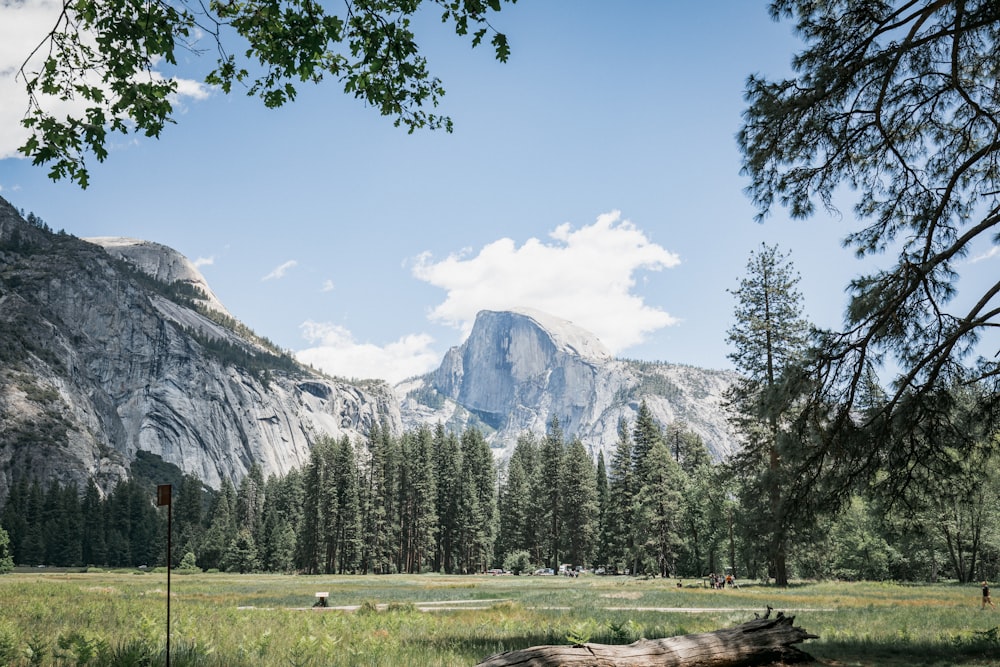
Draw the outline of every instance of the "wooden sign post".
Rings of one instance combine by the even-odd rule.
[[[167,608],[166,649],[166,667],[170,667],[170,617],[171,595],[171,557],[172,547],[171,543],[172,529],[172,486],[168,484],[157,486],[157,506],[166,506],[168,515],[166,563],[167,571]]]

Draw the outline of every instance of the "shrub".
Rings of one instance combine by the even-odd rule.
[[[199,572],[201,571],[196,564],[196,555],[192,552],[187,552],[182,558],[178,569],[187,572]]]
[[[12,556],[9,537],[6,531],[0,526],[0,574],[8,573],[13,570],[14,564]]]
[[[531,569],[531,557],[529,552],[525,550],[520,550],[511,553],[506,556],[503,563],[504,569],[509,571],[516,575],[518,575]]]

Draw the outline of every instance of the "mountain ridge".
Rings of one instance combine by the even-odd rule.
[[[322,375],[298,363],[232,317],[193,264],[176,250],[153,242],[114,237],[84,240],[27,222],[4,198],[0,202],[0,499],[14,477],[24,474],[83,486],[93,478],[104,491],[128,476],[131,463],[144,451],[216,487],[225,479],[237,483],[255,462],[267,473],[283,474],[306,463],[317,437],[349,437],[359,448],[374,424],[384,424],[393,435],[421,426],[482,429],[499,460],[505,458],[523,433],[542,435],[553,417],[558,417],[567,436],[580,438],[594,456],[614,449],[620,419],[632,423],[643,401],[663,427],[680,421],[702,438],[716,459],[727,455],[740,445],[725,420],[721,397],[734,374],[685,365],[614,358],[594,335],[571,322],[537,310],[481,311],[466,341],[447,352],[437,370],[391,387],[383,381],[348,381]]]
[[[313,442],[322,435],[362,441],[374,423],[384,422],[394,434],[403,430],[395,397],[387,383],[366,383],[365,387],[322,376],[273,350],[234,319],[198,304],[198,294],[184,281],[167,284],[143,272],[143,267],[99,246],[65,234],[55,234],[26,222],[6,200],[0,198],[0,465],[0,498],[14,476],[25,475],[83,486],[93,478],[104,491],[128,476],[129,465],[139,451],[150,452],[217,488],[223,479],[238,482],[255,462],[267,473],[283,474],[307,463]],[[162,252],[156,243],[141,250]]]
[[[595,457],[600,450],[608,457],[615,447],[620,419],[633,423],[643,401],[662,427],[679,421],[702,438],[713,457],[721,460],[739,447],[739,441],[726,420],[723,394],[736,377],[731,371],[704,369],[684,364],[636,361],[612,357],[596,337],[566,320],[524,309],[505,311],[480,311],[468,339],[449,350],[436,371],[396,384],[404,424],[431,425],[439,421],[454,428],[481,427],[499,459],[508,456],[522,432],[543,436],[552,418],[557,417],[566,435],[579,437]],[[605,352],[581,356],[574,347],[560,344],[569,330],[581,349]]]

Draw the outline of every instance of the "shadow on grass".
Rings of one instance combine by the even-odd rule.
[[[881,667],[902,667],[906,666],[943,667],[950,665],[981,666],[997,664],[996,657],[1000,646],[996,642],[986,641],[928,642],[898,639],[882,641],[854,641],[848,640],[806,643],[800,647],[818,660],[820,665],[834,666]]]
[[[461,655],[468,660],[467,664],[472,665],[478,663],[495,654],[542,645],[570,645],[565,634],[549,631],[512,636],[498,637],[485,637],[481,636],[467,637],[454,636],[430,640],[421,638],[407,642],[412,646],[420,647],[420,650],[429,654],[444,652]],[[591,638],[592,643],[630,643],[628,642],[614,642],[604,636]]]

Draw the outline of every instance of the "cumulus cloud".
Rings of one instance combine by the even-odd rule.
[[[284,277],[287,271],[297,266],[298,262],[295,260],[290,260],[285,262],[277,267],[261,279],[262,281],[266,281],[274,279],[280,279]]]
[[[426,373],[434,369],[439,361],[439,355],[431,350],[432,337],[426,334],[411,334],[383,347],[369,343],[358,343],[346,328],[333,324],[308,321],[300,326],[304,337],[311,346],[296,353],[296,359],[333,375],[350,378],[379,378],[394,383],[413,376]]]
[[[176,84],[176,89],[172,97],[172,102],[183,104],[185,100],[189,99],[197,101],[201,101],[207,99],[212,93],[214,89],[200,82],[193,80],[174,77]]]
[[[61,0],[33,0],[29,2],[0,2],[0,159],[19,156],[17,150],[29,136],[28,130],[20,124],[27,109],[28,101],[23,79],[18,73],[25,61],[42,40],[56,25],[64,4]],[[176,78],[177,90],[171,100],[181,110],[184,99],[202,100],[209,96],[212,89],[196,81]],[[81,100],[61,101],[54,97],[43,96],[44,108],[57,117],[81,114],[89,104]],[[45,52],[38,52],[27,65],[26,71],[38,70]],[[162,73],[152,72],[152,77],[163,79]],[[90,82],[97,85],[96,79]]]
[[[214,264],[215,260],[214,255],[209,257],[199,257],[194,260],[193,263],[196,268],[199,268],[203,266],[210,266]]]
[[[550,232],[550,243],[532,237],[519,247],[510,238],[502,238],[483,247],[476,256],[470,256],[468,251],[435,262],[427,252],[416,258],[411,272],[419,279],[446,290],[446,299],[430,312],[431,319],[459,328],[467,336],[478,311],[532,307],[571,321],[594,334],[614,353],[643,341],[649,333],[679,322],[665,310],[645,304],[643,298],[633,293],[638,271],[657,271],[679,265],[680,258],[652,241],[630,221],[622,219],[619,210],[598,217],[593,224],[575,230],[568,222]]]
[[[333,281],[328,279],[324,281],[321,287],[321,292],[329,292],[334,290],[335,288]]]

